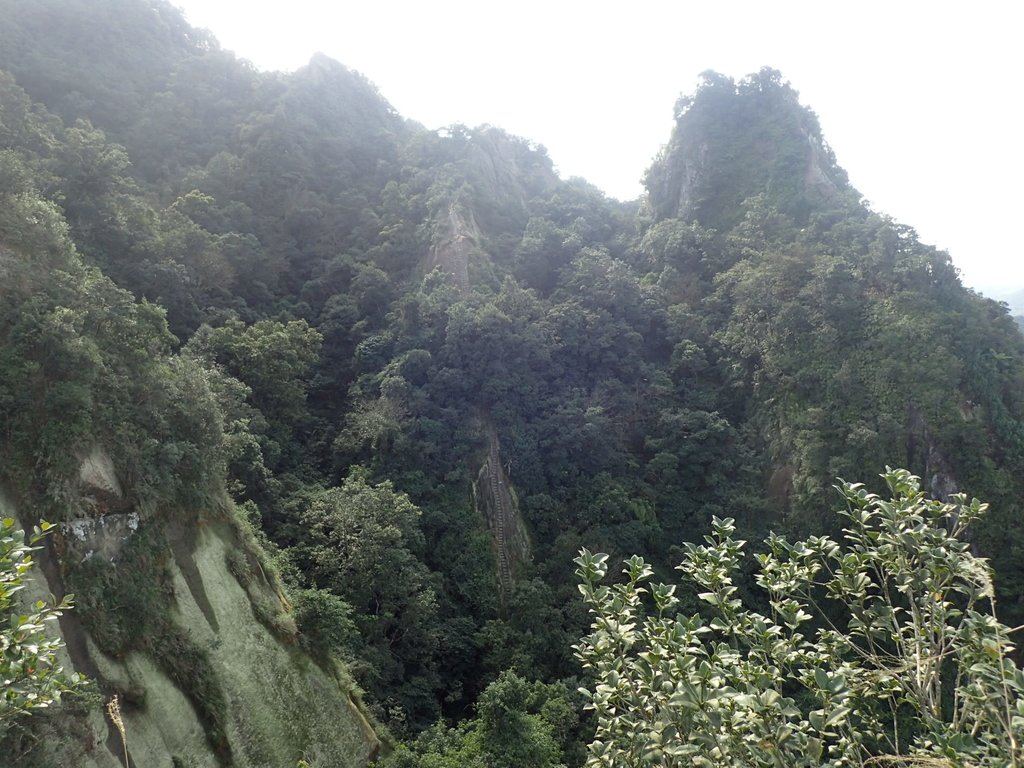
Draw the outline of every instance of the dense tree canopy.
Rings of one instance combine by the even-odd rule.
[[[962,488],[992,502],[972,541],[996,568],[1001,618],[1012,625],[1024,618],[1021,524],[1024,469],[1024,339],[1004,307],[964,289],[947,255],[860,201],[795,90],[773,69],[736,82],[715,72],[677,105],[674,135],[650,168],[643,200],[617,203],[581,180],[561,181],[543,149],[488,125],[431,131],[402,119],[363,77],[320,55],[295,73],[259,73],[186,24],[165,0],[0,1],[0,484],[56,521],[78,492],[77,465],[98,445],[111,455],[129,507],[159,510],[161,521],[182,519],[202,508],[242,505],[288,584],[304,643],[321,654],[345,656],[375,715],[407,743],[400,765],[579,763],[583,735],[564,713],[581,671],[568,646],[588,624],[571,572],[579,548],[621,556],[643,551],[657,574],[677,561],[676,546],[699,539],[715,514],[758,539],[771,528],[799,536],[837,533],[825,510],[834,477],[875,478],[883,465],[909,466],[940,499]],[[501,585],[499,534],[486,517],[489,479],[505,485],[525,542],[510,585]]]

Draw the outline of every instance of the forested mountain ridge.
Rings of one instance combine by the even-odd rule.
[[[582,732],[571,648],[586,622],[570,572],[580,546],[618,554],[641,552],[668,569],[675,545],[702,535],[710,514],[733,515],[747,531],[827,529],[834,478],[870,481],[886,464],[910,466],[940,495],[961,488],[993,503],[994,514],[975,544],[997,565],[1002,609],[1011,621],[1024,611],[1019,552],[1024,342],[1004,308],[964,289],[946,255],[920,243],[914,231],[864,207],[794,90],[770,69],[737,82],[713,73],[676,106],[676,130],[648,172],[645,199],[619,204],[580,180],[560,181],[543,149],[489,126],[432,132],[401,118],[364,78],[319,54],[295,74],[255,72],[156,0],[0,0],[0,210],[0,410],[5,431],[0,482],[24,520],[65,521],[64,540],[85,520],[138,514],[139,526],[109,558],[51,552],[79,601],[78,614],[101,659],[150,658],[172,678],[203,725],[211,753],[193,759],[260,765],[241,716],[206,674],[217,653],[160,618],[204,602],[188,563],[228,541],[227,568],[276,642],[321,659],[344,658],[379,722],[405,743],[389,759],[399,765],[454,764],[553,765],[580,761]],[[126,635],[115,606],[148,589],[161,595],[140,626],[184,648],[176,657]],[[104,695],[120,691],[137,722],[158,712],[159,695],[109,672],[97,682]],[[305,734],[287,747],[314,765],[356,765],[363,754],[327,755]],[[88,456],[105,456],[118,492],[86,483],[81,467]],[[252,583],[276,585],[275,569],[288,595],[279,607]],[[191,677],[171,673],[184,657],[198,658]],[[75,30],[95,28],[119,44],[104,44]],[[14,734],[30,766],[32,738]]]

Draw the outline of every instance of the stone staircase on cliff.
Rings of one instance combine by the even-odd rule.
[[[515,523],[510,493],[501,467],[497,438],[493,434],[490,441],[488,458],[486,468],[494,513],[492,523],[495,538],[497,554],[497,567],[501,592],[501,601],[504,606],[511,589],[513,581],[510,551],[511,531]]]

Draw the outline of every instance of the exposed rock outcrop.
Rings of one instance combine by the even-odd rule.
[[[500,460],[500,447],[497,433],[493,426],[488,425],[488,454],[474,485],[474,499],[477,510],[485,519],[494,537],[494,548],[501,604],[505,608],[516,578],[524,565],[528,563],[531,555],[529,537],[518,509],[518,503],[509,478]]]
[[[676,128],[667,146],[649,170],[646,180],[650,203],[656,217],[694,220],[712,229],[734,225],[736,217],[743,215],[743,202],[757,195],[768,195],[779,210],[801,218],[808,210],[832,199],[849,185],[844,172],[839,168],[824,141],[815,115],[799,104],[798,95],[774,70],[765,70],[738,83],[711,72],[693,99],[683,99],[677,106]]]
[[[479,248],[480,232],[472,213],[453,201],[448,208],[446,219],[437,223],[437,232],[430,256],[429,269],[440,268],[462,290],[469,289],[469,265],[472,251]]]
[[[91,677],[93,690],[107,700],[118,694],[131,766],[200,768],[294,766],[301,759],[319,768],[362,768],[375,756],[381,743],[353,698],[346,673],[333,662],[312,659],[297,643],[287,604],[276,582],[259,569],[246,567],[255,556],[254,545],[224,511],[173,520],[141,515],[139,509],[89,516],[92,505],[83,502],[82,513],[61,524],[38,557],[25,598],[33,601],[65,594],[68,571],[88,565],[110,569],[113,578],[151,579],[170,606],[160,617],[164,635],[134,645],[123,655],[109,655],[89,628],[96,625],[96,615],[83,624],[85,595],[79,595],[79,606],[62,616],[59,628],[65,642],[63,665]],[[25,765],[113,768],[124,765],[124,750],[118,730],[99,706],[86,709],[62,710],[35,720],[38,740]],[[100,492],[116,498],[120,493],[113,464],[97,449],[82,462],[79,478],[83,499]],[[130,560],[129,553],[138,536],[154,536],[163,545],[152,548],[152,565]],[[168,658],[199,658],[202,663],[192,670],[169,668]],[[220,703],[197,705],[197,686],[221,694]],[[153,645],[171,638],[188,646],[169,655]],[[0,492],[0,514],[15,516],[14,502]],[[216,714],[217,739],[211,738],[210,706],[220,707]],[[124,610],[117,606],[105,606],[115,616]],[[198,674],[212,678],[195,681]]]
[[[937,443],[924,415],[916,403],[910,403],[908,407],[907,440],[907,463],[913,472],[920,475],[925,489],[931,497],[944,501],[959,491],[959,485],[953,473],[950,463]]]

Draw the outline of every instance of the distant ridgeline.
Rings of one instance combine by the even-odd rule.
[[[122,743],[101,705],[119,695],[133,765],[362,766],[378,751],[394,766],[413,766],[440,752],[459,765],[579,765],[585,733],[571,647],[588,623],[571,572],[580,546],[618,556],[641,551],[661,570],[676,564],[679,543],[701,537],[712,514],[732,516],[751,540],[771,528],[800,534],[834,530],[835,478],[877,483],[885,465],[909,467],[937,497],[963,489],[994,508],[972,544],[993,561],[1004,621],[1024,621],[1024,338],[1003,306],[964,289],[947,255],[921,243],[912,229],[866,207],[837,163],[815,118],[777,71],[766,69],[738,82],[712,72],[676,106],[676,130],[647,173],[644,198],[620,204],[584,182],[560,180],[543,148],[488,126],[430,131],[399,116],[366,79],[320,54],[295,73],[260,73],[193,28],[163,0],[0,0],[0,490],[24,526],[42,518],[59,523],[36,576],[39,592],[76,592],[76,607],[61,620],[71,666],[95,678],[91,695],[5,730],[0,750],[22,765],[123,765]]]

